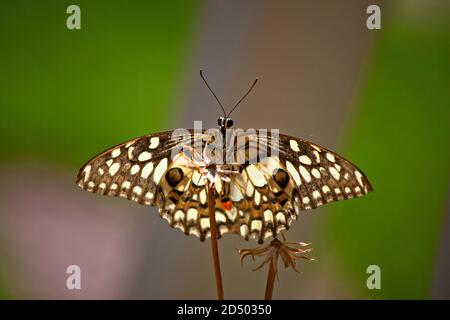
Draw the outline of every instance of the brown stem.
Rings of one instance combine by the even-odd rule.
[[[265,295],[265,300],[272,300],[272,295],[274,287],[275,278],[276,274],[275,267],[276,260],[274,261],[270,261],[269,266],[268,276],[267,279]]]
[[[220,265],[218,249],[217,236],[217,229],[215,215],[215,202],[214,185],[208,185],[208,204],[210,225],[211,241],[212,252],[214,265],[215,274],[217,290],[217,294],[218,300],[224,300],[224,294],[222,280]]]

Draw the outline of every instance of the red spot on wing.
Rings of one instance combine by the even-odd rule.
[[[232,209],[233,205],[232,201],[227,201],[223,203],[223,205],[225,209],[225,210],[230,211]]]

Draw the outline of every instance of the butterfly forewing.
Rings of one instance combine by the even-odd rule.
[[[301,139],[284,135],[280,135],[280,157],[290,175],[294,180],[301,199],[301,207],[303,210],[314,208],[326,203],[361,196],[373,190],[371,184],[361,170],[347,160],[333,152],[315,144]]]
[[[77,184],[82,188],[88,191],[103,194],[123,197],[129,199],[145,204],[153,205],[156,187],[169,162],[171,149],[175,143],[171,137],[171,131],[168,131],[131,140],[118,145],[109,149],[92,159],[85,165],[81,168],[77,177]]]

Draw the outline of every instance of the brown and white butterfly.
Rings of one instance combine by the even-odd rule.
[[[221,176],[214,182],[215,214],[218,238],[227,233],[238,233],[245,239],[253,238],[261,242],[287,229],[303,210],[313,209],[330,202],[359,197],[373,190],[365,175],[354,165],[335,153],[313,143],[297,138],[281,134],[275,139],[256,130],[252,132],[238,131],[235,142],[224,151],[233,153],[234,159],[240,156],[252,154],[252,148],[267,151],[265,156],[229,164],[217,164],[213,169]],[[194,234],[202,240],[210,236],[210,225],[207,199],[208,165],[196,159],[194,153],[179,146],[196,145],[205,150],[215,141],[216,136],[207,131],[186,130],[186,134],[181,138],[172,131],[158,133],[130,140],[109,149],[88,161],[80,170],[77,177],[77,185],[90,192],[121,197],[146,205],[157,206],[161,216],[173,227],[178,228],[188,235]],[[219,120],[220,133],[227,132],[232,126],[232,120],[222,116]],[[238,145],[239,138],[245,144]]]

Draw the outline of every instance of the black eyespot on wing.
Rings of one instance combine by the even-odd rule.
[[[172,168],[165,174],[166,180],[171,187],[173,187],[177,186],[179,182],[183,179],[183,171],[179,168]]]

